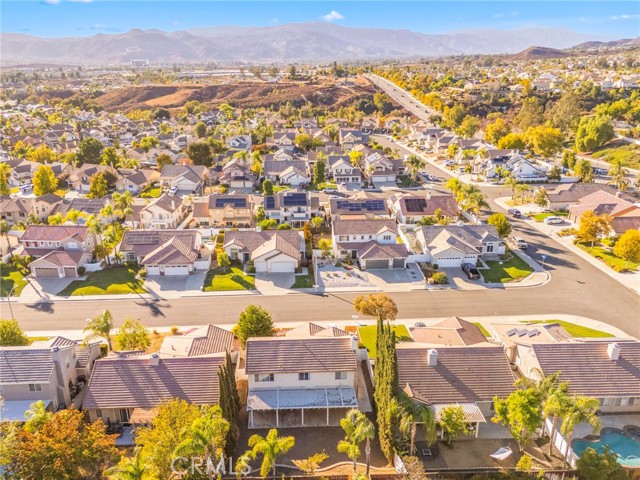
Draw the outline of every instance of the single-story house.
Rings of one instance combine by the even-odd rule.
[[[287,230],[271,230],[269,231],[230,231],[225,233],[225,241],[223,248],[231,259],[238,259],[243,262],[252,261],[257,272],[278,273],[293,273],[300,266],[300,262],[304,255],[305,249],[304,237],[301,231]]]

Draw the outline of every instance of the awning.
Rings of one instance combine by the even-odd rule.
[[[134,408],[132,413],[128,421],[133,424],[150,424],[158,413],[158,407],[154,407],[152,408]]]
[[[354,388],[319,388],[317,389],[288,389],[254,390],[249,392],[247,403],[247,410],[273,410],[292,409],[315,408],[357,408],[358,404]]]
[[[432,407],[434,409],[436,422],[439,422],[441,418],[441,413],[443,408],[453,406],[457,406],[462,407],[463,411],[465,415],[465,421],[468,423],[486,423],[486,420],[478,406],[474,403],[458,403],[454,404],[433,404]]]
[[[4,401],[4,403],[0,404],[0,422],[4,422],[15,421],[22,422],[26,421],[25,413],[32,407],[30,406],[39,400],[15,400],[13,401]],[[47,410],[50,410],[52,402],[51,400],[45,400],[44,402]]]

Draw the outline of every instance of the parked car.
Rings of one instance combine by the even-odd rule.
[[[448,160],[444,162],[443,165],[447,167],[455,165],[455,161],[453,160]]]
[[[468,278],[468,279],[475,280],[480,278],[480,273],[474,265],[467,263],[463,263],[461,266],[462,269]]]
[[[324,193],[329,194],[336,193],[337,191],[337,189],[335,188],[325,188],[323,191]]]
[[[515,245],[519,248],[523,250],[525,250],[528,248],[528,244],[520,237],[514,237],[513,240]]]
[[[522,214],[518,209],[509,209],[507,213],[515,218],[521,218]]]
[[[423,322],[415,322],[414,327],[417,328],[422,328],[426,327],[426,324]]]
[[[562,218],[557,216],[549,216],[544,219],[544,223],[548,225],[553,225],[564,224],[565,222],[566,221]]]
[[[26,194],[32,191],[33,189],[33,184],[24,184],[19,187],[20,191],[22,194]]]
[[[174,195],[176,194],[178,190],[178,186],[172,186],[169,191],[169,195]]]

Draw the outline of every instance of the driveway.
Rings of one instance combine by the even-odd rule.
[[[207,271],[196,271],[195,273],[185,276],[148,276],[145,281],[144,287],[148,292],[157,297],[168,298],[179,298],[184,292],[193,291],[199,291],[203,285]]]
[[[56,295],[70,284],[72,281],[81,279],[85,277],[75,278],[70,277],[60,278],[45,277],[35,278],[27,277],[28,283],[21,292],[20,298],[29,301],[40,301]]]
[[[444,272],[447,276],[451,285],[459,289],[464,290],[480,290],[485,288],[484,283],[482,279],[474,280],[469,280],[464,273],[460,267],[452,267],[448,268],[441,268],[440,271]]]
[[[366,270],[370,281],[382,287],[386,287],[388,285],[397,286],[401,284],[406,284],[408,285],[424,280],[424,277],[420,277],[414,269],[398,268],[399,269],[381,270]]]
[[[255,285],[257,290],[264,295],[280,295],[288,293],[295,282],[295,273],[256,273],[255,278]]]

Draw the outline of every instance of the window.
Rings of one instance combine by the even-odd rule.
[[[273,382],[274,380],[274,376],[273,372],[268,374],[255,374],[253,379],[257,382]]]
[[[486,252],[488,253],[492,253],[494,250],[494,245],[492,244],[488,244],[486,247]]]
[[[301,381],[308,381],[310,378],[310,376],[308,372],[302,372],[298,374],[298,380]]]
[[[31,392],[35,392],[35,391],[39,392],[42,391],[42,385],[40,384],[29,384],[29,389]]]
[[[622,404],[622,398],[617,398],[613,399],[613,406],[621,406]]]
[[[611,402],[611,399],[606,397],[602,399],[602,406],[609,406]]]
[[[621,399],[621,406],[625,406],[629,405],[629,401],[630,399],[626,397]]]
[[[102,418],[103,414],[101,409],[96,409],[96,417],[98,418]]]
[[[338,380],[346,380],[347,378],[347,372],[343,371],[337,371],[339,372],[335,372],[335,379]]]
[[[385,240],[391,240],[392,237],[389,235],[384,235],[383,238]]]
[[[340,241],[347,241],[349,240],[349,236],[339,236],[338,239]]]

